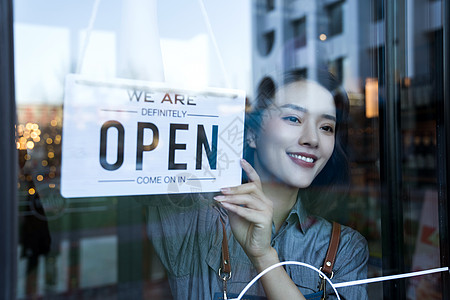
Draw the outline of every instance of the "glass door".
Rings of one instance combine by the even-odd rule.
[[[4,198],[0,206],[2,236],[0,290],[5,299],[104,299],[172,299],[174,274],[167,270],[167,254],[151,242],[149,212],[161,201],[171,201],[173,190],[154,196],[107,192],[93,196],[64,197],[61,193],[61,180],[65,119],[68,74],[82,75],[87,80],[111,82],[118,78],[128,83],[157,82],[197,90],[208,87],[237,89],[246,92],[246,112],[255,108],[260,95],[268,95],[283,84],[285,73],[311,81],[318,81],[323,70],[333,78],[348,97],[348,121],[341,126],[345,130],[349,170],[333,188],[324,192],[324,182],[315,182],[307,195],[318,202],[307,203],[306,212],[319,220],[336,221],[361,235],[367,243],[367,279],[450,266],[450,253],[448,236],[449,218],[448,196],[450,161],[447,154],[450,150],[449,0],[320,0],[229,1],[220,4],[213,1],[137,0],[50,1],[0,0],[0,78],[2,142],[0,148],[2,167],[0,183]],[[365,286],[368,299],[446,299],[450,297],[448,272],[437,272],[429,275],[371,283]],[[69,114],[84,131],[90,122],[89,114]],[[127,93],[131,101],[152,102],[152,94]],[[169,142],[176,151],[183,148],[178,136]],[[85,154],[74,146],[67,151],[75,158]],[[226,154],[218,152],[219,162],[231,164]],[[198,181],[192,181],[189,188],[198,196]],[[90,176],[96,165],[85,169],[81,176]],[[230,141],[236,132],[231,126],[227,134]],[[146,177],[148,187],[158,178]],[[117,128],[117,147],[119,155],[120,132]],[[189,101],[177,98],[182,105]],[[199,230],[193,236],[203,236]]]
[[[382,143],[381,165],[382,177],[383,269],[385,274],[403,273],[443,267],[448,248],[440,243],[446,240],[447,233],[446,216],[446,194],[447,185],[443,176],[447,171],[441,155],[446,143],[446,138],[441,129],[445,127],[443,86],[444,70],[443,24],[442,19],[443,3],[439,1],[385,1],[385,11],[386,44],[381,63],[385,65],[384,83],[379,90],[383,96],[380,100]],[[389,298],[406,299],[441,299],[446,280],[446,273],[437,273],[426,276],[388,282],[384,283],[384,295]]]

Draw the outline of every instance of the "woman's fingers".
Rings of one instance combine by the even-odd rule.
[[[255,183],[260,189],[261,187],[261,183],[260,178],[256,171],[245,159],[241,159],[240,163],[242,168],[246,172],[247,176],[250,181]]]
[[[249,194],[258,194],[260,193],[260,189],[255,183],[251,182],[250,183],[240,184],[242,185],[232,187],[222,188],[221,190],[222,194],[227,195]]]
[[[253,167],[246,160],[241,160],[242,169],[246,172],[249,182],[238,186],[221,189],[222,194],[213,198],[220,203],[228,212],[231,227],[236,238],[250,257],[259,256],[261,252],[270,248],[270,240],[272,228],[273,208],[273,202],[265,196],[263,192],[259,176]]]
[[[250,181],[249,183],[238,185],[240,186],[222,188],[221,191],[224,194],[236,194],[257,193],[262,192],[261,188],[261,182],[259,176],[256,171],[246,160],[242,159],[241,160],[241,165],[243,169],[246,173]]]
[[[269,208],[266,202],[262,201],[260,200],[262,199],[257,198],[250,194],[239,194],[235,195],[218,195],[213,198],[221,203],[228,203],[247,207],[253,209],[263,211],[261,210],[265,210]]]
[[[215,199],[219,201],[220,200],[224,200],[231,199],[230,195],[231,196],[236,195],[249,195],[252,197],[245,197],[240,200],[243,201],[252,201],[250,202],[240,202],[235,204],[244,205],[252,205],[252,208],[261,209],[261,202],[265,203],[264,207],[265,206],[271,205],[271,201],[266,198],[262,190],[261,182],[259,176],[256,171],[246,160],[242,159],[241,161],[241,165],[243,169],[246,173],[250,181],[250,182],[237,186],[233,187],[221,188],[222,196],[216,196]],[[237,197],[233,197],[233,199],[240,199]]]
[[[268,220],[267,216],[264,213],[264,211],[259,211],[257,212],[253,209],[238,205],[226,202],[221,202],[222,206],[229,211],[233,213],[250,222],[260,226],[265,223],[269,224],[271,223],[266,220]]]
[[[248,183],[233,187],[223,188],[221,189],[222,195],[218,195],[214,197],[215,200],[221,203],[224,208],[233,213],[258,226],[262,224],[271,223],[273,208],[273,203],[263,194],[260,178],[256,171],[246,160],[242,159],[241,162],[241,166],[246,173],[250,181]]]
[[[261,201],[267,204],[272,204],[270,200],[266,198],[260,186],[256,185],[258,184],[254,182],[250,182],[238,186],[225,188],[221,189],[222,194],[223,196],[240,195],[251,195],[257,201]]]

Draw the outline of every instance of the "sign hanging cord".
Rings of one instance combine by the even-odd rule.
[[[221,69],[224,77],[225,83],[227,88],[231,88],[231,83],[227,72],[225,66],[222,55],[221,54],[210,22],[205,6],[203,0],[198,0],[203,17],[207,28],[207,30],[213,44],[214,49],[218,58]]]
[[[78,74],[80,73],[82,68],[85,56],[94,24],[97,16],[98,8],[100,4],[101,0],[95,0],[94,3],[91,13],[90,19],[88,25],[86,29],[86,33],[80,53],[78,58],[78,62],[76,72]]]

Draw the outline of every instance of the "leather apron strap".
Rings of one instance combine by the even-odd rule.
[[[339,223],[333,222],[333,227],[329,245],[325,260],[324,261],[322,268],[322,272],[324,272],[330,279],[333,275],[333,269],[337,252],[339,244],[340,238],[341,227]]]

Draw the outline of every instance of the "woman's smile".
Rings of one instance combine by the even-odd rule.
[[[317,157],[314,155],[309,154],[305,153],[287,153],[289,157],[293,160],[293,162],[303,167],[309,168],[313,168],[314,166],[315,161],[317,161]]]

